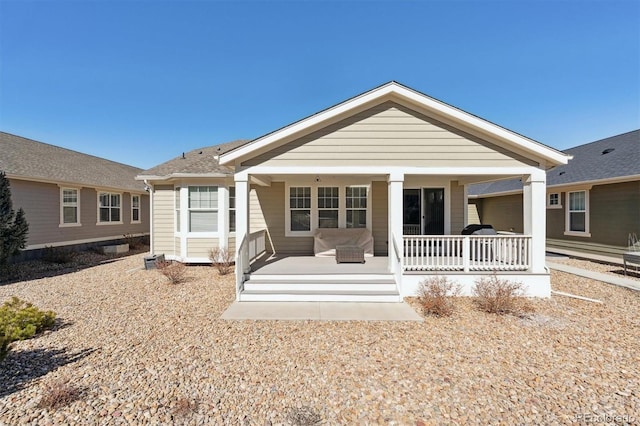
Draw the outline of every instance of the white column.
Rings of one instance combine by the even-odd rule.
[[[248,250],[249,226],[249,194],[248,173],[237,173],[234,177],[235,181],[236,199],[236,288],[236,301],[239,300],[240,291],[243,281],[244,273],[249,271],[249,254]]]
[[[536,273],[545,273],[546,227],[546,172],[539,170],[530,175],[523,177],[523,226],[525,235],[531,235],[532,239],[531,244],[531,272]]]
[[[227,250],[228,246],[228,228],[229,230],[228,222],[229,218],[228,205],[228,188],[224,186],[218,186],[218,233],[219,237],[218,242],[218,248]]]
[[[395,236],[401,261],[403,254],[402,240],[403,232],[403,191],[404,173],[391,173],[388,178],[388,253],[390,272],[396,272],[396,257],[393,239]]]

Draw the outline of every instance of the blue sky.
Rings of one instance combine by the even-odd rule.
[[[562,149],[640,128],[640,1],[329,1],[245,2],[183,1],[0,1],[0,130],[145,168],[159,164],[189,150],[241,138],[254,138],[393,79],[431,96],[541,142]]]

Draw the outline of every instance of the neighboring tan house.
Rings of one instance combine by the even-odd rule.
[[[525,283],[529,296],[550,296],[549,273],[545,266],[545,241],[544,214],[528,214],[522,219],[523,235],[460,235],[467,221],[467,189],[470,184],[505,178],[522,177],[526,184],[526,211],[544,211],[547,168],[568,163],[567,155],[399,84],[391,82],[256,139],[192,151],[137,176],[152,188],[152,253],[185,262],[208,262],[208,250],[218,246],[236,252],[236,298],[241,301],[278,300],[401,301],[403,296],[414,295],[421,280],[438,275],[458,281],[468,295],[475,279],[495,273]],[[336,263],[340,259],[356,260],[366,251],[365,263]],[[325,257],[329,249],[343,253],[336,257]]]
[[[586,257],[597,256],[619,257],[627,248],[629,234],[640,235],[640,130],[636,130],[576,147],[563,151],[574,158],[567,164],[556,167],[547,172],[547,193],[546,208],[547,250],[559,253],[581,255]],[[479,223],[490,224],[497,230],[523,232],[521,219],[523,213],[522,182],[518,180],[506,180],[472,186],[469,191],[471,199],[469,214]]]
[[[0,169],[9,178],[13,209],[23,208],[29,225],[29,231],[26,250],[22,255],[26,258],[36,256],[39,250],[48,246],[86,247],[123,239],[124,233],[136,236],[148,235],[150,226],[149,215],[149,197],[142,182],[136,181],[135,177],[141,169],[3,132],[0,132]]]

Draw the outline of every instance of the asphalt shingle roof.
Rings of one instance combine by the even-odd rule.
[[[56,146],[36,141],[4,132],[0,132],[0,170],[9,175],[31,179],[126,190],[143,191],[144,187],[143,183],[135,180],[135,177],[142,169]]]
[[[640,129],[589,143],[565,150],[565,153],[574,156],[567,164],[555,167],[547,172],[547,186],[561,185],[640,175]],[[522,189],[522,183],[517,179],[511,179],[469,186],[469,195],[483,195],[517,190]]]
[[[181,154],[177,157],[152,168],[139,173],[139,177],[145,177],[149,176],[160,177],[167,177],[174,174],[213,174],[215,173],[229,175],[233,175],[233,168],[219,165],[217,157],[221,154],[231,150],[246,143],[248,140],[236,140],[234,141],[212,146],[200,148]]]

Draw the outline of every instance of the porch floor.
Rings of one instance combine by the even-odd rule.
[[[389,274],[388,261],[388,256],[365,257],[365,263],[336,263],[335,257],[296,256],[270,255],[255,260],[251,265],[251,276],[257,278],[261,275],[312,275],[335,274],[345,275],[372,274]]]

